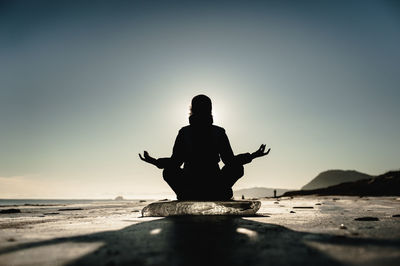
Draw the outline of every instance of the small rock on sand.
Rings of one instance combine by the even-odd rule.
[[[58,209],[58,211],[70,211],[83,210],[82,208],[61,208],[63,209]]]
[[[343,224],[341,224],[340,227],[340,229],[347,229],[347,227]]]
[[[295,213],[295,211],[290,211],[290,213]]]
[[[20,209],[11,208],[13,209],[8,209],[0,210],[1,215],[2,214],[17,213],[21,213]]]
[[[312,209],[315,207],[309,206],[296,206],[292,208],[296,209]]]
[[[359,217],[354,219],[356,221],[378,221],[380,220],[376,217]]]

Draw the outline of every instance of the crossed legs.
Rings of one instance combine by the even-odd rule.
[[[233,195],[232,188],[236,181],[244,175],[244,169],[243,165],[225,165],[216,175],[211,178],[209,177],[199,176],[195,174],[189,174],[180,168],[165,168],[163,171],[163,177],[164,179],[175,193],[178,200],[227,200],[231,199]],[[204,180],[204,182],[200,181]]]

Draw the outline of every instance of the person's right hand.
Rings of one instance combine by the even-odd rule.
[[[144,151],[144,155],[142,156],[139,152],[139,155],[140,159],[146,162],[151,164],[156,165],[157,160],[155,158],[151,157],[147,151]]]

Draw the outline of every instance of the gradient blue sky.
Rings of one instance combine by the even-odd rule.
[[[129,197],[151,193],[166,193],[170,191],[162,179],[160,170],[145,164],[138,159],[137,154],[145,149],[155,156],[169,156],[178,130],[187,123],[191,98],[200,92],[208,95],[213,99],[215,124],[225,127],[235,153],[254,151],[262,142],[272,148],[271,154],[245,167],[245,177],[236,184],[235,188],[258,186],[286,188],[299,188],[322,171],[329,169],[353,169],[370,174],[378,174],[400,167],[400,87],[400,4],[396,1],[226,1],[222,2],[186,1],[0,1],[0,198],[108,198],[122,195]]]

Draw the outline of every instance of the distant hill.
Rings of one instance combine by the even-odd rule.
[[[309,190],[323,188],[335,185],[346,182],[351,182],[359,180],[372,178],[373,176],[352,170],[329,170],[321,173],[307,184],[302,187],[302,190]]]
[[[364,179],[352,182],[347,182],[325,188],[316,189],[312,190],[303,190],[286,192],[283,196],[311,195],[338,195],[361,196],[400,196],[400,171],[391,171],[381,175],[368,179]]]
[[[273,197],[274,195],[274,188],[256,187],[252,188],[250,188],[237,190],[233,193],[235,198],[241,198],[242,194],[246,198],[266,197]],[[287,189],[276,189],[277,191],[277,196],[279,196],[288,191],[290,191]]]

